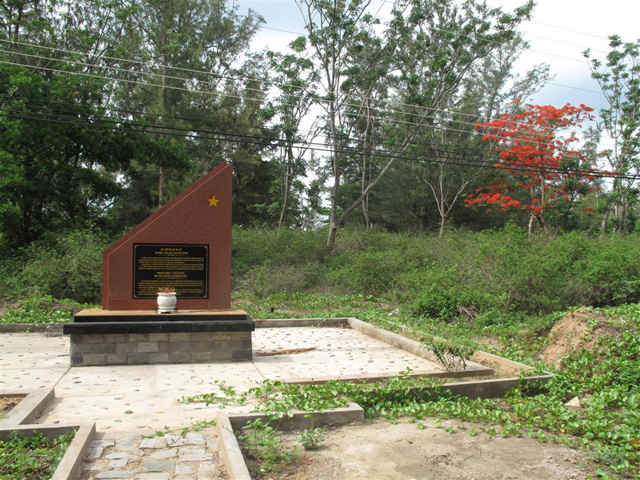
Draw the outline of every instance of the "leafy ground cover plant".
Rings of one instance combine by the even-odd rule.
[[[311,427],[300,432],[300,442],[305,450],[310,450],[318,448],[322,443],[325,437],[325,429],[318,427]]]
[[[12,324],[21,323],[33,324],[50,323],[62,323],[71,321],[74,313],[84,308],[89,308],[93,306],[86,304],[82,304],[72,300],[56,300],[49,296],[37,297],[28,297],[8,307],[0,317],[0,323]]]
[[[74,434],[62,435],[53,440],[48,439],[36,431],[31,438],[20,437],[16,434],[8,441],[0,441],[0,478],[8,480],[48,480],[55,471],[69,445],[73,439]]]
[[[255,474],[260,475],[277,473],[286,464],[292,461],[296,456],[296,451],[285,447],[278,433],[277,426],[273,427],[269,421],[264,421],[260,419],[256,419],[249,422],[242,428],[242,432],[239,437],[245,457],[249,459],[249,469]]]
[[[355,402],[364,407],[367,417],[383,417],[393,422],[402,417],[410,417],[419,429],[425,417],[455,418],[476,423],[469,431],[472,436],[481,431],[490,435],[513,436],[529,435],[543,442],[553,441],[588,451],[601,466],[596,473],[599,478],[640,478],[640,304],[597,310],[599,322],[607,322],[606,328],[593,322],[591,332],[598,330],[610,332],[593,339],[586,336],[590,348],[579,348],[562,361],[563,367],[547,385],[532,387],[525,382],[502,399],[473,400],[452,395],[440,388],[438,380],[416,378],[405,375],[372,384],[358,384],[347,382],[328,382],[322,385],[297,385],[267,380],[259,387],[237,395],[243,401],[250,395],[258,400],[257,410],[274,420],[290,414],[291,410],[322,411]],[[580,399],[580,408],[570,407],[566,402],[576,396]],[[204,396],[200,399],[193,397],[191,401],[207,401]]]

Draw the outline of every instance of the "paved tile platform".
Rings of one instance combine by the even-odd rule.
[[[55,388],[56,397],[43,411],[34,423],[53,424],[75,422],[95,422],[98,434],[85,465],[82,480],[125,478],[136,480],[198,480],[224,478],[225,473],[219,463],[216,433],[213,429],[180,437],[181,429],[203,421],[214,419],[221,410],[217,405],[189,404],[178,401],[183,397],[218,391],[216,382],[223,382],[241,391],[258,385],[265,379],[304,380],[323,377],[345,377],[363,375],[393,375],[409,369],[416,371],[442,371],[436,364],[351,329],[350,328],[262,328],[255,331],[253,339],[254,361],[213,364],[130,365],[86,367],[70,367],[69,337],[38,333],[0,333],[0,390]],[[230,405],[224,413],[238,413],[250,411],[251,406]],[[276,353],[294,349],[311,349],[300,353],[259,356],[257,352]],[[162,437],[146,438],[158,431],[171,433]]]
[[[253,362],[256,368],[265,378],[294,380],[334,376],[345,377],[360,375],[375,375],[388,376],[397,374],[409,368],[414,371],[441,371],[441,367],[429,361],[406,352],[355,330],[344,328],[279,328],[257,329],[254,333],[254,357]],[[297,354],[259,357],[255,352],[276,353],[280,350],[314,348],[314,350]]]
[[[393,375],[410,368],[415,371],[440,370],[434,363],[405,352],[354,330],[341,328],[275,328],[257,330],[254,335],[254,352],[274,352],[293,349],[314,348],[304,353],[267,356],[254,355],[253,362],[214,364],[196,364],[78,367],[69,367],[69,343],[67,337],[57,337],[40,334],[0,334],[0,357],[3,366],[0,372],[0,388],[9,389],[56,388],[56,399],[44,410],[37,423],[96,422],[98,431],[111,431],[148,433],[164,427],[179,428],[192,423],[212,418],[219,410],[216,405],[186,404],[178,402],[178,398],[216,391],[216,380],[234,386],[238,392],[258,385],[265,379],[304,379],[332,376],[348,376],[368,374]],[[245,406],[229,406],[228,411],[247,411]]]
[[[65,374],[69,369],[69,339],[61,336],[52,336],[40,333],[17,334],[0,334],[0,389],[27,390],[42,388],[52,388]]]

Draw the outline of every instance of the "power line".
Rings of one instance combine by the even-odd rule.
[[[309,90],[305,87],[272,81],[268,79],[243,76],[231,76],[180,67],[168,66],[170,70],[182,71],[195,74],[212,76],[216,78],[240,81],[253,81],[275,86],[290,88],[309,93]],[[100,66],[88,63],[84,63],[71,60],[53,58],[19,52],[0,50],[0,52],[16,54],[45,60],[62,62],[100,68],[110,69],[123,72],[130,72],[130,70],[104,65]],[[22,42],[12,42],[20,45],[82,55],[86,54],[79,51],[38,45]],[[604,93],[600,91],[590,90],[572,86],[547,82],[549,84],[604,96]],[[149,65],[151,63],[117,57],[107,56],[101,56],[101,58],[139,64],[140,65]],[[453,112],[452,110],[432,109],[413,104],[401,103],[397,105],[413,108],[445,112]],[[258,88],[248,87],[244,87],[248,90],[258,92],[262,94],[267,94],[267,90]],[[149,75],[158,77],[162,77],[162,74],[150,72],[139,72],[135,72],[144,75]],[[166,76],[164,77],[183,81],[187,80],[185,78],[172,76]],[[454,112],[463,115],[468,115],[472,117],[473,115],[462,112]],[[293,98],[301,98],[301,95],[288,95]],[[347,106],[358,107],[358,104],[346,104]],[[320,98],[315,98],[318,102],[327,101]],[[131,83],[131,80],[123,79],[118,80]],[[166,86],[165,88],[180,88],[178,87]],[[9,41],[0,39],[0,43]],[[159,86],[156,84],[149,84],[152,86]],[[285,104],[288,106],[295,106],[291,104]],[[384,48],[386,49],[389,45],[388,43]],[[260,100],[258,99],[248,99],[251,100]],[[492,42],[498,45],[498,42]]]
[[[565,27],[552,24],[535,20],[529,20],[529,21],[554,28],[571,32],[599,39],[605,40],[609,40],[609,38],[573,29],[570,29]]]
[[[559,40],[542,36],[532,34],[528,32],[523,32],[523,35],[544,40],[548,40],[548,41],[577,48],[579,48],[583,51],[589,49],[593,52],[605,54],[605,55],[609,53],[607,51],[579,45],[572,43]]]
[[[605,40],[609,40],[608,38],[572,29],[530,19],[523,22],[527,22],[536,23],[567,31]],[[526,32],[520,32],[524,35],[567,45],[585,50],[591,47],[586,47],[562,41],[552,38],[531,34],[525,31]],[[272,30],[299,36],[304,36],[308,34],[289,30],[275,28],[262,25],[261,24],[260,29]],[[372,16],[379,20],[389,21],[394,19],[387,17],[382,17],[377,15]],[[444,29],[433,28],[434,30],[446,33],[453,33],[452,31]],[[607,54],[607,51],[595,49],[591,48],[591,51]],[[389,4],[394,3],[382,0],[378,13],[384,4]],[[547,54],[546,52],[542,52],[530,49],[530,51],[538,53]],[[563,58],[578,61],[576,58],[562,57]],[[463,5],[459,2],[451,2],[456,4]]]
[[[136,85],[171,89],[181,91],[185,91],[194,94],[203,94],[215,97],[232,98],[248,101],[264,102],[264,99],[234,95],[223,92],[210,92],[199,90],[194,90],[184,87],[170,86],[115,77],[109,78],[84,72],[77,72],[35,65],[31,65],[0,60],[0,63],[66,74],[76,75],[104,80],[114,80]],[[427,119],[442,121],[443,119],[436,116],[390,109],[387,112],[396,113],[413,117],[418,117],[422,120]],[[411,106],[435,112],[439,111],[447,114],[458,113],[462,115],[474,116],[476,115],[433,108],[411,105]],[[468,133],[468,131],[445,126],[433,124],[429,127],[441,130],[462,133]],[[405,120],[393,119],[394,123],[412,126],[425,127],[424,123],[418,123]],[[475,127],[476,123],[450,118],[448,121],[459,124],[473,126]],[[549,146],[550,144],[543,142],[532,140],[520,140],[524,142]],[[360,107],[360,104],[343,103],[347,107]],[[375,116],[368,117],[379,120],[387,120],[387,117]],[[365,117],[365,114],[356,114],[350,113],[357,118]],[[282,104],[286,106],[296,106],[291,104]],[[59,61],[56,59],[50,59],[48,60]],[[519,126],[524,124],[515,123]],[[48,59],[46,56],[41,58]]]
[[[533,49],[528,49],[527,51],[553,57],[580,63],[585,63],[585,59],[579,59]],[[573,46],[586,49],[590,47],[581,47],[554,39],[546,37],[532,35],[522,31],[522,34],[543,39]],[[304,36],[308,33],[303,33],[263,26],[259,29],[266,29],[288,33],[299,36]],[[429,29],[444,33],[456,33],[451,30],[432,27]],[[605,39],[606,38],[585,33],[574,30],[564,28],[564,29],[575,33],[579,33],[592,36],[596,38]],[[483,37],[475,37],[485,41],[488,43],[493,43],[497,45],[502,45],[501,43],[493,40],[489,40]],[[394,18],[373,16],[374,18],[388,22],[393,20]],[[600,53],[609,53],[605,51],[592,49],[592,51],[596,51]],[[554,25],[544,24],[557,28],[562,28]],[[382,0],[381,4],[390,3]],[[531,20],[524,20],[527,21],[533,22],[535,21]],[[544,23],[543,22],[534,22],[536,23]]]
[[[265,141],[279,143],[272,138],[240,134],[232,134],[225,132],[203,131],[205,133],[213,133],[214,135],[207,137],[196,136],[192,133],[177,133],[134,129],[126,126],[116,126],[112,121],[107,124],[97,123],[86,123],[73,120],[65,120],[0,113],[0,117],[75,125],[86,127],[106,129],[113,131],[126,131],[184,138],[201,138],[236,143],[251,144],[264,146]],[[493,168],[505,170],[540,174],[540,170],[535,168],[527,168],[523,166],[508,166],[498,163],[491,164],[492,159],[475,159],[468,157],[447,156],[447,161],[435,159],[431,156],[421,156],[415,157],[393,154],[392,152],[375,151],[366,153],[372,157],[399,160],[406,160],[415,162],[423,160],[432,163],[449,165],[468,168]],[[569,172],[563,169],[548,167],[544,170],[550,174],[563,174],[569,176],[574,176],[590,178],[617,178],[631,180],[635,180],[636,176],[598,170],[580,170],[574,169]],[[362,155],[362,151],[354,149],[343,149],[312,147],[305,145],[305,149],[313,151]],[[294,148],[304,148],[298,146]]]
[[[238,77],[220,75],[215,73],[177,67],[168,67],[171,69],[214,76],[218,78],[223,78],[235,80],[242,80],[257,81],[263,83],[280,86],[286,86],[296,89],[305,90],[305,87],[301,87],[275,82],[270,82],[269,80],[238,76]],[[19,52],[12,52],[4,50],[0,50],[1,52],[10,53],[16,53],[20,55],[52,61],[61,61],[74,65],[78,64],[93,67],[96,65],[64,59],[58,59]],[[396,105],[420,109],[450,113],[455,113],[472,118],[477,118],[476,115],[448,110],[425,107],[400,102]],[[84,55],[84,53],[77,51],[36,45],[23,42],[17,42],[18,44],[33,47]],[[436,117],[423,115],[418,113],[400,111],[387,108],[390,112],[419,117],[422,119],[426,118],[437,119]],[[596,94],[605,95],[601,92],[549,82],[549,84],[584,91]],[[103,58],[135,63],[143,65],[145,62],[137,61],[115,57],[104,56]],[[229,98],[234,98],[251,101],[262,101],[262,99],[239,96],[234,96],[230,94],[224,94]],[[246,90],[259,92],[265,95],[267,94],[267,90],[245,86]],[[129,70],[105,65],[97,68],[112,69],[123,72],[129,72]],[[147,85],[163,88],[168,88],[182,90],[186,90],[179,87],[169,86],[161,86],[157,84],[149,83]],[[117,80],[128,83],[134,83],[139,85],[141,83],[128,79],[116,78]],[[200,92],[215,95],[219,93],[208,92],[197,90],[185,89],[191,93]],[[150,72],[136,72],[142,75],[162,76],[163,75]],[[361,104],[345,103],[344,106],[360,108]],[[183,81],[187,80],[181,77],[167,76],[164,77]],[[472,124],[469,122],[464,122],[461,120],[451,119],[457,123],[461,123]],[[289,97],[301,99],[301,96],[289,95]],[[326,101],[320,98],[314,99],[321,102]],[[283,104],[283,106],[297,106],[292,104]],[[389,45],[388,43],[384,48],[386,49]],[[77,72],[69,72],[65,70],[64,72],[73,73]]]
[[[277,86],[303,90],[307,88],[289,84],[244,76],[237,76],[225,75],[218,73],[167,65],[167,69],[193,74],[210,76],[221,79],[241,81],[242,80],[261,82]],[[52,47],[23,42],[0,39],[0,42],[10,43],[33,48],[79,55],[83,56],[87,53],[85,52],[57,47]],[[111,60],[136,64],[153,68],[159,66],[152,62],[148,62],[104,55],[97,57],[102,60]],[[36,56],[39,58],[54,61],[61,61],[71,63],[80,63],[72,60],[58,59],[41,56]],[[89,63],[84,63],[83,65],[91,66],[96,68],[117,69],[117,67],[111,67],[107,65],[96,65]],[[23,52],[12,51],[8,53],[21,55]],[[182,77],[171,77],[180,80],[187,80]],[[157,75],[162,75],[150,72],[148,74]],[[122,69],[127,73],[131,70]],[[145,72],[135,72],[145,74]]]
[[[403,124],[409,126],[428,127],[433,129],[458,133],[477,134],[476,130],[464,130],[448,126],[433,124],[429,125],[398,119],[393,119],[393,124]],[[528,139],[521,139],[519,142],[545,146],[552,146],[551,143]],[[451,122],[465,124],[475,128],[476,124],[471,122],[465,122],[460,120],[450,119]],[[389,119],[386,117],[373,115],[369,115],[368,118],[385,121]],[[437,117],[425,115],[421,115],[422,119],[429,119],[442,120]],[[63,73],[70,73],[66,71],[46,68],[50,70],[59,71]],[[239,97],[230,95],[230,97],[237,98],[246,99],[246,97]],[[516,122],[514,122],[514,125],[527,125]],[[253,128],[263,128],[250,125],[248,125]],[[417,114],[407,113],[411,115],[417,116]],[[360,115],[355,115],[357,119]],[[259,99],[250,99],[254,101]],[[161,126],[162,129],[167,127]],[[162,117],[162,115],[158,115],[158,117]],[[44,68],[46,67],[36,67],[39,68]],[[181,118],[179,117],[171,117],[174,118]],[[1,60],[0,63],[4,63]]]

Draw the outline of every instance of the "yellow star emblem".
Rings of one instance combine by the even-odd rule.
[[[215,195],[208,199],[209,203],[209,207],[214,207],[218,208],[218,204],[219,200],[217,199],[216,199]]]

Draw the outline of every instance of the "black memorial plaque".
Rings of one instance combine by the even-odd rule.
[[[208,245],[188,244],[133,244],[134,253],[133,298],[137,299],[150,298],[156,298],[159,290],[170,288],[175,290],[179,298],[208,298]]]

